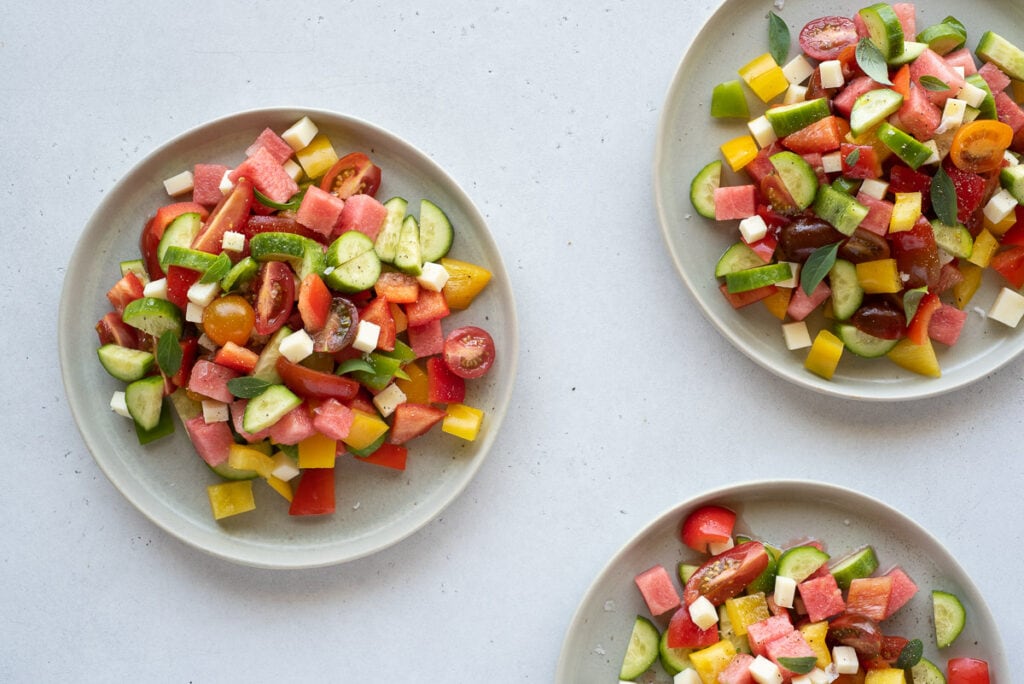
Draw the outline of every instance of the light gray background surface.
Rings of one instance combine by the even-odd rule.
[[[946,397],[896,404],[859,403],[819,396],[782,382],[738,353],[706,323],[666,255],[653,204],[652,169],[656,125],[666,90],[686,46],[715,7],[715,2],[479,3],[475,2],[197,3],[22,3],[4,8],[0,39],[0,204],[5,221],[0,293],[4,302],[3,431],[7,435],[0,507],[5,539],[0,556],[0,681],[416,681],[551,681],[566,627],[587,586],[615,551],[654,516],[689,496],[736,480],[809,477],[847,486],[886,501],[932,531],[960,560],[987,598],[1009,648],[1024,629],[1024,600],[1019,592],[1024,359]],[[56,347],[57,311],[65,268],[83,224],[112,185],[154,147],[201,122],[245,109],[278,104],[332,109],[374,122],[423,149],[461,184],[487,219],[514,282],[520,325],[519,375],[510,412],[488,460],[463,495],[421,532],[383,552],[345,565],[310,571],[260,571],[207,557],[160,531],[124,500],[101,473],[79,437],[64,398]],[[1024,673],[1024,656],[1014,648],[1009,663]]]

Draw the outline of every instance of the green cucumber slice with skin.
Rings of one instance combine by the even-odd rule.
[[[144,445],[156,440],[174,433],[175,428],[173,418],[170,411],[161,409],[157,424],[151,429],[144,429],[138,423],[133,421],[135,428],[137,438],[140,444]]]
[[[949,22],[944,21],[940,23],[929,26],[917,34],[916,40],[924,43],[933,51],[941,55],[945,55],[963,46],[966,40],[966,33],[958,27]]]
[[[892,66],[899,66],[910,63],[917,59],[928,47],[926,43],[914,41],[904,41],[904,51],[898,56],[888,60],[888,64]]]
[[[819,183],[817,175],[812,166],[799,155],[791,151],[785,150],[772,155],[769,159],[800,211],[813,204]]]
[[[633,681],[648,670],[659,656],[659,646],[660,636],[658,630],[649,619],[638,615],[635,620],[620,670],[619,679]]]
[[[692,576],[698,570],[700,566],[687,563],[680,563],[678,567],[678,574],[683,586],[687,583]]]
[[[863,93],[855,100],[850,113],[850,131],[853,136],[858,137],[874,128],[894,113],[899,110],[903,102],[903,96],[896,91],[885,88],[881,88]]]
[[[247,256],[235,264],[220,282],[221,290],[226,293],[239,290],[246,286],[258,273],[260,266],[251,256]]]
[[[170,245],[165,252],[161,265],[165,269],[170,266],[177,266],[199,272],[205,272],[217,261],[217,255],[176,245]]]
[[[417,276],[422,273],[423,258],[420,237],[419,221],[413,216],[408,214],[404,219],[401,227],[397,251],[393,263],[396,268],[407,274]]]
[[[243,422],[243,429],[250,434],[257,433],[274,425],[285,415],[302,403],[301,399],[285,386],[276,384],[270,386],[259,395],[249,400],[244,411]]]
[[[281,378],[276,369],[277,360],[281,357],[280,346],[282,341],[293,332],[288,326],[284,326],[273,334],[260,353],[251,376],[276,384],[281,382]]]
[[[748,291],[787,280],[792,278],[792,266],[787,262],[778,262],[727,274],[725,279],[729,293],[736,293]]]
[[[1000,185],[1009,192],[1018,203],[1024,203],[1024,165],[1018,164],[1017,165],[1004,167],[1000,173]]]
[[[972,255],[974,241],[968,229],[960,223],[951,227],[936,220],[931,222],[936,245],[952,256],[966,259]]]
[[[960,635],[965,625],[966,619],[966,612],[958,597],[949,592],[938,590],[932,590],[933,617],[936,634],[936,644],[940,649],[949,647]]]
[[[381,262],[374,248],[374,242],[366,235],[358,231],[348,231],[335,240],[327,250],[326,259],[329,268],[325,269],[324,282],[334,290],[351,293],[369,289],[376,283],[381,271]]]
[[[881,122],[876,129],[876,133],[879,140],[910,167],[915,170],[927,161],[933,155],[933,150],[928,146],[922,143],[909,134],[886,122]]]
[[[786,105],[770,108],[764,114],[777,136],[781,138],[800,130],[817,121],[831,115],[828,103],[825,97],[821,97]]]
[[[838,176],[833,181],[831,185],[836,190],[848,195],[855,196],[862,184],[862,179],[853,179],[842,176]]]
[[[383,203],[387,213],[382,227],[374,244],[375,249],[381,261],[389,264],[393,263],[397,253],[402,224],[406,215],[408,203],[404,198],[395,196]]]
[[[746,590],[748,595],[759,593],[769,594],[773,592],[778,569],[778,561],[781,554],[780,550],[767,544],[764,544],[769,560],[764,570],[747,586]],[[739,543],[738,537],[736,542]]]
[[[998,113],[996,108],[994,95],[987,83],[981,75],[976,73],[965,76],[965,82],[982,89],[986,94],[977,110],[977,114],[976,118],[994,120],[998,118]]]
[[[807,545],[790,548],[783,553],[779,560],[777,575],[794,579],[797,583],[801,582],[812,574],[828,561],[830,557],[827,553],[813,546]]]
[[[322,273],[327,264],[323,248],[318,242],[307,237],[291,233],[277,232],[265,232],[254,235],[250,240],[250,255],[256,262],[281,261],[288,263],[301,281],[310,273]]]
[[[869,545],[853,552],[831,565],[830,571],[841,589],[848,590],[851,582],[855,579],[870,577],[880,565],[873,547]]]
[[[125,390],[125,399],[129,414],[137,425],[144,431],[151,431],[159,424],[163,406],[164,386],[163,376],[155,375],[137,380],[128,384]]]
[[[878,358],[885,355],[895,347],[898,341],[879,338],[863,332],[851,324],[837,324],[836,329],[836,334],[848,350],[858,356],[865,358]]]
[[[711,219],[716,218],[714,196],[715,189],[720,188],[723,164],[721,160],[715,160],[704,166],[695,176],[691,182],[690,189],[690,202],[699,215]]]
[[[141,282],[145,283],[149,280],[145,265],[142,259],[122,260],[119,265],[121,274],[123,276],[130,272],[134,273],[139,278]]]
[[[742,81],[735,79],[715,85],[713,89],[710,110],[711,116],[717,118],[738,118],[746,120],[750,118],[750,114]]]
[[[880,51],[884,58],[888,61],[898,57],[904,52],[904,35],[902,25],[898,16],[890,5],[883,3],[877,3],[868,7],[861,9],[858,13],[866,26],[870,39]]]
[[[839,320],[847,320],[859,309],[863,301],[864,291],[857,277],[855,264],[843,259],[837,259],[829,272],[829,283],[831,291],[833,315]]]
[[[813,207],[814,213],[820,218],[828,222],[844,235],[851,236],[869,212],[868,208],[849,195],[828,185],[820,185]]]
[[[991,31],[986,31],[979,41],[976,52],[982,62],[988,61],[998,67],[1012,79],[1019,80],[1024,80],[1024,51],[1003,37]]]
[[[151,352],[121,346],[112,343],[101,346],[97,351],[100,363],[112,377],[125,382],[131,382],[145,377],[155,365],[155,356]]]
[[[180,337],[183,327],[183,318],[181,310],[174,304],[164,299],[149,297],[142,297],[131,302],[126,306],[122,314],[122,319],[125,323],[150,335],[159,338],[164,332],[172,332]]]
[[[207,466],[214,472],[225,480],[251,480],[259,476],[256,471],[248,470],[242,470],[235,468],[225,462],[214,466]]]
[[[437,262],[449,252],[454,239],[454,231],[450,220],[442,209],[429,200],[423,199],[420,203],[419,223],[421,258],[423,262]]]
[[[689,655],[694,650],[690,648],[672,648],[667,645],[668,632],[667,628],[662,634],[659,641],[659,658],[662,666],[669,675],[673,676],[692,666]]]
[[[172,245],[182,247],[189,248],[202,227],[202,220],[199,214],[194,212],[188,212],[178,216],[167,225],[157,247],[157,258],[162,268],[166,269],[166,265],[164,260],[167,249]]]
[[[942,672],[934,663],[922,657],[917,664],[910,668],[911,678],[913,684],[946,684],[946,679]]]
[[[716,264],[715,277],[724,277],[729,274],[762,266],[766,262],[744,242],[740,241],[732,245],[725,251]]]

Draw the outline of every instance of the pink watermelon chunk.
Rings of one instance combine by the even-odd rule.
[[[286,414],[276,423],[269,428],[271,441],[279,444],[294,445],[316,433],[314,423],[307,406],[304,402]]]
[[[926,93],[927,99],[940,108],[950,97],[954,97],[962,88],[965,82],[963,77],[949,65],[945,59],[930,49],[926,48],[919,57],[910,64],[910,73],[912,81],[922,90]],[[928,90],[922,87],[920,82],[922,77],[927,75],[934,77],[949,87],[943,90]]]
[[[316,232],[326,237],[330,236],[342,213],[345,201],[336,196],[321,189],[314,185],[310,185],[307,189],[295,218],[299,223]]]
[[[658,616],[680,607],[681,601],[679,594],[672,580],[664,566],[656,565],[637,575],[634,579],[648,608],[653,616]]]
[[[263,148],[281,165],[292,156],[293,151],[289,144],[269,128],[265,128],[261,133],[246,151],[246,157],[253,156],[259,148]]]
[[[1015,134],[1024,127],[1024,110],[1005,92],[997,92],[994,96],[998,117],[1000,121],[1009,125]]]
[[[198,454],[211,466],[215,466],[225,463],[228,459],[230,447],[235,442],[230,428],[226,422],[206,423],[201,414],[185,422],[185,427]]]
[[[410,346],[418,359],[442,353],[444,344],[444,337],[440,318],[423,324],[409,327],[407,331]]]
[[[849,588],[846,603],[848,611],[862,615],[877,621],[881,621],[886,617],[888,604],[891,597],[893,581],[892,576],[879,576],[853,579]]]
[[[846,606],[842,593],[832,573],[826,573],[800,583],[797,587],[809,619],[813,622],[817,622],[842,612]]]
[[[229,179],[236,183],[239,178],[246,177],[251,180],[255,188],[272,201],[280,203],[287,202],[298,190],[297,184],[278,161],[264,147],[260,147],[229,174]]]
[[[794,288],[787,311],[787,315],[794,321],[799,321],[803,320],[829,297],[831,293],[829,286],[822,280],[816,287],[809,297],[801,287]]]
[[[846,85],[833,99],[833,105],[836,112],[848,119],[850,115],[853,105],[857,98],[865,93],[873,90],[882,88],[883,86],[867,76],[857,76],[849,81]]]
[[[211,164],[199,163],[194,165],[193,174],[193,201],[206,206],[216,206],[223,197],[220,187],[220,183],[228,167],[220,164]]]
[[[1011,79],[997,66],[987,61],[977,72],[986,82],[992,92],[995,93],[1005,90],[1011,83]]]
[[[752,216],[756,213],[756,186],[752,184],[720,187],[714,189],[714,197],[715,219],[720,221],[725,220],[744,219]]]
[[[317,431],[332,439],[342,440],[348,437],[354,416],[351,409],[337,400],[330,397],[314,409],[313,425]]]
[[[905,40],[910,41],[916,40],[917,31],[916,30],[916,8],[914,3],[893,3],[892,8],[899,19],[903,30]]]
[[[964,47],[944,55],[944,58],[950,66],[954,67],[958,66],[963,68],[966,77],[978,72],[978,70],[973,55],[968,47]]]
[[[227,387],[227,382],[240,375],[237,371],[204,359],[198,359],[192,369],[187,388],[191,391],[221,402],[230,403],[234,401],[234,397]]]
[[[891,117],[892,122],[920,141],[926,141],[934,137],[935,131],[941,122],[942,110],[930,100],[926,89],[914,83],[910,89],[909,95],[904,101],[897,113]]]
[[[796,674],[779,664],[779,658],[792,658],[815,657],[815,653],[806,640],[802,632],[793,629],[791,632],[767,643],[765,647],[767,657],[779,666],[780,671],[787,680]]]
[[[248,433],[243,428],[244,413],[248,402],[246,399],[237,399],[230,404],[230,412],[232,420],[232,424],[236,432],[249,443],[254,443],[262,441],[269,437],[270,431],[266,429],[256,433]]]
[[[350,231],[359,231],[368,236],[371,240],[375,240],[382,226],[387,215],[387,209],[380,202],[370,195],[362,194],[357,194],[349,197],[344,203],[334,234],[338,235]]]
[[[859,226],[880,236],[884,236],[888,233],[892,212],[894,207],[893,203],[887,200],[881,200],[859,191],[856,197],[858,202],[869,208],[869,212]]]
[[[754,655],[761,655],[767,657],[766,647],[769,643],[794,631],[794,627],[787,613],[781,613],[747,626],[747,635],[749,644]]]
[[[887,618],[895,613],[904,605],[916,594],[918,587],[908,575],[898,565],[885,574],[893,578],[892,591],[886,613]]]
[[[929,324],[929,337],[934,340],[950,346],[957,342],[964,324],[968,316],[967,312],[949,304],[944,304],[941,308],[934,312]]]
[[[750,665],[754,662],[755,658],[749,654],[739,653],[732,658],[732,659],[723,671],[719,672],[717,680],[719,684],[754,684],[755,681],[749,669]]]

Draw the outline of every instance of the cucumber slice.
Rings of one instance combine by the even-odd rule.
[[[963,631],[966,620],[966,612],[959,598],[951,593],[939,590],[932,590],[933,617],[936,634],[936,645],[940,648],[945,648],[951,645]]]
[[[862,9],[858,13],[865,23],[870,39],[880,51],[887,61],[898,57],[904,52],[904,35],[902,25],[898,16],[890,5],[885,3],[878,3]]]
[[[886,354],[896,346],[899,341],[879,338],[863,332],[851,324],[837,324],[836,329],[836,335],[853,354],[865,358],[877,358]]]
[[[712,117],[719,118],[738,118],[746,120],[750,118],[749,109],[741,80],[731,80],[717,85],[713,88],[710,111]]]
[[[359,231],[348,231],[335,240],[327,250],[326,261],[330,269],[326,274],[324,279],[326,284],[333,289],[343,292],[357,292],[369,289],[376,283],[381,271],[381,262],[374,249],[374,243],[369,237]]]
[[[215,466],[209,466],[211,470],[221,477],[226,480],[249,480],[254,479],[259,476],[254,470],[242,470],[235,468],[225,462]]]
[[[254,434],[270,427],[276,423],[286,414],[301,404],[302,400],[284,385],[271,385],[259,395],[249,400],[246,406],[243,418],[243,429],[250,434]]]
[[[828,185],[820,185],[813,205],[813,209],[816,215],[829,223],[843,234],[851,236],[870,211],[867,207],[860,203],[853,197]]]
[[[419,224],[414,216],[409,215],[404,218],[399,237],[398,247],[393,263],[395,267],[405,273],[418,276],[422,273],[422,267],[423,263]]]
[[[975,73],[964,77],[966,82],[985,91],[986,95],[977,110],[976,118],[995,120],[998,118],[998,114],[993,93],[987,83],[981,75]],[[969,121],[965,114],[965,122]]]
[[[715,277],[723,277],[729,274],[765,265],[764,260],[745,243],[741,241],[732,245],[725,251],[716,264]]]
[[[848,590],[852,580],[869,577],[877,570],[879,563],[874,549],[869,545],[855,551],[841,559],[830,567],[830,571],[841,589]]]
[[[449,253],[454,237],[454,232],[449,219],[442,209],[429,200],[423,199],[420,204],[419,226],[421,255],[422,262],[436,262]]]
[[[375,249],[382,262],[393,263],[398,250],[398,246],[402,223],[406,214],[408,202],[400,197],[393,197],[384,203],[387,214],[384,222],[375,242]]]
[[[165,252],[160,264],[165,269],[170,266],[177,266],[200,272],[205,272],[212,266],[217,259],[217,255],[176,245],[170,245]]]
[[[166,265],[164,260],[167,249],[171,246],[190,248],[202,225],[202,221],[199,214],[194,212],[189,212],[180,215],[171,221],[167,226],[158,244],[157,251],[157,258],[162,268],[166,269]]]
[[[798,208],[801,211],[811,205],[814,201],[819,183],[817,175],[812,166],[798,154],[787,150],[772,155],[769,159]]]
[[[164,383],[162,375],[154,375],[137,380],[128,384],[125,391],[125,399],[128,411],[138,427],[145,431],[154,430],[159,424],[162,411]]]
[[[173,332],[180,337],[183,326],[183,319],[181,311],[176,305],[164,299],[149,297],[145,297],[129,302],[122,314],[122,319],[125,323],[150,335],[157,338],[166,332]]]
[[[690,201],[698,214],[706,218],[714,219],[716,215],[715,211],[714,192],[721,184],[721,177],[723,165],[722,160],[715,160],[704,166],[696,175],[690,184]]]
[[[1003,37],[991,31],[987,31],[982,36],[977,46],[976,53],[981,60],[991,62],[997,66],[1012,79],[1019,80],[1024,80],[1024,51]]]
[[[173,418],[170,411],[164,410],[161,408],[157,424],[152,429],[145,429],[136,422],[134,424],[138,440],[140,444],[144,445],[173,433],[175,429]]]
[[[261,351],[251,376],[256,377],[271,383],[281,383],[281,378],[276,369],[277,360],[281,357],[280,347],[282,340],[294,332],[287,326],[283,326],[273,335]]]
[[[940,669],[933,663],[925,658],[922,658],[917,664],[910,668],[911,680],[913,684],[946,684],[946,678]]]
[[[694,650],[690,648],[671,648],[667,645],[668,631],[667,628],[662,634],[659,641],[659,659],[663,667],[668,674],[673,677],[680,672],[693,666],[688,656]]]
[[[122,260],[119,265],[121,274],[123,276],[130,272],[134,273],[144,284],[149,280],[148,274],[146,270],[145,264],[142,259]]]
[[[778,561],[781,554],[780,550],[767,544],[764,544],[769,560],[764,570],[745,588],[748,595],[759,593],[771,594],[773,592],[776,578],[778,571]]]
[[[778,137],[784,137],[804,128],[809,125],[832,114],[826,98],[822,97],[771,108],[765,112],[765,116]]]
[[[222,291],[226,293],[241,289],[246,285],[257,275],[260,265],[250,256],[244,258],[234,265],[221,281],[220,284]]]
[[[948,226],[936,220],[931,222],[936,244],[946,252],[954,257],[967,259],[972,255],[974,241],[968,229],[962,224]]]
[[[831,292],[833,314],[837,320],[846,320],[856,312],[863,302],[864,291],[859,282],[854,264],[844,259],[837,259],[829,272],[829,281]]]
[[[933,51],[941,55],[945,55],[963,46],[966,40],[966,32],[959,27],[949,22],[944,21],[938,24],[931,25],[917,34],[916,40],[926,44]]]
[[[926,43],[914,41],[904,41],[904,51],[898,56],[888,60],[888,64],[892,66],[900,66],[904,64],[908,64],[918,58],[928,47]]]
[[[778,262],[727,274],[726,279],[727,288],[730,293],[744,292],[780,282],[792,278],[792,268],[789,262]]]
[[[635,620],[634,624],[620,671],[619,677],[623,680],[634,680],[648,670],[659,656],[659,633],[657,629],[649,619],[638,615]]]
[[[853,136],[858,137],[874,128],[894,113],[899,110],[903,102],[903,95],[893,90],[882,88],[864,93],[855,100],[850,113],[850,131]]]
[[[1014,166],[1008,166],[1001,169],[1000,176],[1000,185],[1009,192],[1018,203],[1024,203],[1024,165],[1019,164]]]
[[[250,255],[256,262],[281,261],[288,263],[301,281],[310,273],[322,273],[327,265],[325,254],[319,243],[307,237],[291,233],[277,232],[266,232],[254,235],[250,240]]]
[[[682,584],[685,585],[696,571],[698,570],[700,566],[687,563],[680,563],[678,567],[678,574]]]
[[[827,553],[813,546],[808,546],[791,547],[781,555],[778,565],[778,575],[791,578],[798,583],[806,579],[828,561],[830,557]]]
[[[886,122],[881,122],[876,129],[876,136],[885,146],[904,161],[907,165],[916,170],[932,156],[933,150],[910,135]]]
[[[112,343],[101,346],[97,351],[100,363],[109,374],[120,381],[131,382],[145,377],[153,367],[156,358],[151,352],[124,347]]]

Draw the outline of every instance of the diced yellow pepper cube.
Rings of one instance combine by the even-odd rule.
[[[481,427],[484,414],[482,410],[460,403],[447,404],[446,415],[442,421],[441,428],[443,432],[456,436],[468,441],[474,441],[478,435]]]
[[[820,622],[807,623],[800,626],[800,630],[808,644],[814,652],[817,659],[816,666],[824,670],[832,662],[831,655],[826,640],[829,624],[827,621],[818,621]]]
[[[337,441],[318,432],[303,440],[298,443],[298,465],[299,469],[314,468],[334,468],[337,450]]]
[[[971,263],[963,261],[959,263],[959,269],[963,278],[953,286],[953,291],[954,303],[959,309],[963,310],[968,304],[979,287],[982,279],[984,268]]]
[[[710,646],[690,653],[690,659],[703,684],[717,684],[719,674],[725,669],[736,654],[736,650],[733,644],[727,640],[722,640]]]
[[[792,294],[792,288],[778,288],[776,292],[762,300],[763,304],[773,316],[780,320],[784,320],[786,315]]]
[[[931,340],[926,340],[925,344],[916,344],[905,338],[899,341],[887,354],[888,358],[901,367],[924,376],[937,378],[941,376],[941,370]]]
[[[251,480],[238,480],[210,485],[206,488],[214,518],[218,520],[256,509]]]
[[[397,335],[408,330],[408,318],[403,309],[399,304],[393,302],[389,302],[389,309],[394,320]]]
[[[734,633],[741,636],[747,634],[747,626],[766,619],[771,616],[764,592],[758,592],[754,594],[735,597],[726,600],[725,607]]]
[[[398,387],[406,396],[407,402],[418,404],[429,404],[428,377],[425,371],[415,362],[410,362],[402,367],[409,379],[398,378],[394,381]]]
[[[721,145],[720,149],[725,159],[733,171],[737,171],[741,169],[751,162],[758,155],[758,150],[756,142],[751,135],[742,135],[731,140]]]
[[[975,239],[972,253],[968,261],[982,268],[986,268],[999,247],[999,242],[988,230],[982,229]]]
[[[921,215],[922,199],[922,192],[897,192],[890,220],[889,232],[901,232],[911,230]]]
[[[903,669],[891,668],[885,668],[883,669],[877,669],[867,670],[863,684],[906,684],[905,675]]]
[[[814,340],[804,363],[806,369],[827,380],[832,378],[841,358],[844,347],[843,341],[829,331],[824,329],[819,331]]]
[[[872,294],[887,293],[896,293],[901,291],[902,285],[896,260],[891,258],[860,262],[855,265],[858,281],[866,293]]]
[[[852,132],[848,132],[845,137],[848,142],[858,145],[870,145],[874,150],[877,158],[880,164],[893,154],[892,150],[883,142],[878,138],[875,127],[855,137]]]
[[[789,83],[781,67],[775,62],[770,53],[765,53],[755,58],[739,69],[739,75],[763,102],[767,102],[784,93],[789,88]]]
[[[269,486],[276,491],[289,502],[291,502],[293,498],[293,492],[289,483],[271,475],[265,479]]]
[[[1016,212],[1012,211],[998,223],[991,222],[986,215],[983,220],[983,228],[996,237],[1001,237],[1012,227],[1017,223]]]
[[[324,133],[318,133],[307,146],[297,151],[295,155],[307,176],[314,179],[322,176],[337,162],[339,158],[329,138]]]
[[[468,308],[472,301],[486,286],[492,278],[492,273],[486,269],[474,264],[454,259],[444,257],[439,261],[448,273],[448,278],[442,290],[446,301],[450,309],[462,310]]]
[[[372,444],[388,430],[388,424],[379,417],[357,409],[353,409],[353,421],[348,436],[342,441],[353,449],[365,449]]]
[[[228,465],[232,468],[243,471],[253,471],[262,477],[268,477],[273,468],[273,460],[261,450],[248,445],[232,444],[229,449]]]

